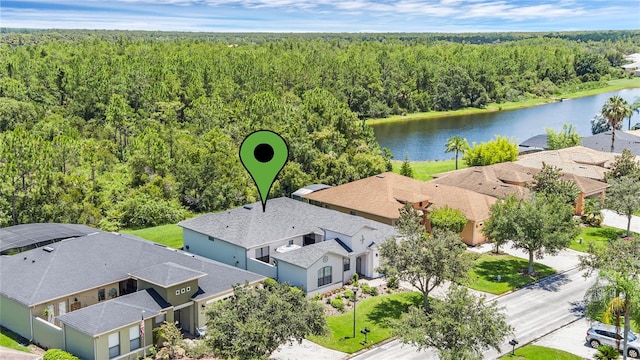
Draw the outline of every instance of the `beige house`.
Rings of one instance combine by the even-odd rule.
[[[527,167],[513,162],[507,162],[487,166],[467,168],[435,175],[434,183],[460,187],[497,198],[502,198],[508,195],[514,195],[520,199],[526,198],[530,191],[526,186],[532,183],[535,175],[541,171],[537,168]],[[602,203],[608,185],[603,182],[586,177],[562,171],[563,179],[571,181],[575,184],[579,190],[578,198],[575,205],[575,213],[580,216],[583,212],[585,198],[598,198]]]
[[[467,218],[468,222],[461,235],[465,243],[469,245],[477,245],[487,240],[481,233],[483,223],[489,216],[490,206],[495,202],[495,198],[466,189],[422,181],[414,179],[391,172],[387,172],[353,182],[304,195],[303,199],[312,204],[349,214],[360,216],[391,225],[395,225],[400,215],[399,211],[406,203],[410,203],[424,214],[423,220],[427,230],[431,230],[426,215],[431,210],[446,206],[461,210]]]
[[[525,155],[521,155],[515,163],[527,167],[541,169],[544,163],[558,167],[565,173],[573,174],[584,177],[600,181],[604,180],[606,172],[609,171],[610,164],[615,161],[615,156],[620,155],[615,153],[598,151],[581,146],[574,147],[557,150],[549,150]]]

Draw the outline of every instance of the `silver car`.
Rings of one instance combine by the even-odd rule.
[[[623,343],[623,330],[621,327],[617,335],[615,326],[603,324],[595,324],[587,331],[586,340],[594,349],[601,345],[607,345],[617,348],[617,339],[620,339],[620,346],[622,349]],[[640,358],[640,339],[637,334],[630,331],[628,341],[628,349],[627,353],[630,358]]]

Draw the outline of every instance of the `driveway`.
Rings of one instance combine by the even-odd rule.
[[[627,222],[628,220],[626,216],[617,214],[617,213],[611,210],[606,210],[601,210],[604,217],[602,224],[613,227],[625,230],[627,229]],[[636,216],[632,216],[630,231],[640,234],[640,217]]]
[[[591,348],[589,344],[585,341],[586,332],[590,326],[590,322],[585,318],[582,318],[575,322],[557,330],[550,334],[534,342],[533,344],[556,349],[563,350],[586,359],[593,359],[598,350]]]

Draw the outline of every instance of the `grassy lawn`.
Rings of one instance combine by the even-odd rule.
[[[433,174],[437,174],[453,170],[455,170],[455,160],[435,161],[425,161],[409,162],[413,171],[414,178],[420,180],[431,180]],[[400,173],[400,169],[403,161],[392,161],[393,172]],[[458,162],[459,169],[466,168],[466,164],[462,161],[462,157],[460,154]],[[454,156],[453,152],[451,156]]]
[[[312,336],[308,338],[321,346],[348,353],[353,353],[391,337],[391,329],[385,325],[388,319],[398,319],[409,306],[422,304],[422,295],[417,292],[404,292],[395,294],[370,297],[356,304],[356,339],[352,338],[353,332],[353,311],[339,315],[327,317],[327,321],[330,329],[328,334],[322,337]],[[363,345],[364,335],[359,332],[366,327],[371,330],[367,337],[368,344]]]
[[[18,340],[20,336],[3,327],[0,327],[0,346],[26,352],[31,352],[26,346],[22,346]],[[25,342],[26,344],[26,339]]]
[[[183,241],[182,228],[174,224],[168,224],[154,227],[135,230],[122,230],[121,232],[130,234],[155,242],[162,244],[166,246],[179,249],[179,248],[183,247]]]
[[[607,86],[592,89],[582,90],[569,88],[563,89],[557,94],[550,98],[534,98],[516,102],[507,102],[498,104],[492,103],[481,109],[475,108],[468,108],[450,111],[435,111],[409,114],[405,115],[394,115],[386,118],[368,119],[366,124],[373,125],[385,123],[403,122],[415,120],[420,120],[431,119],[454,116],[493,112],[519,109],[552,102],[557,101],[558,98],[574,98],[587,96],[628,88],[640,87],[640,79],[633,78],[631,79],[618,79],[609,81]]]
[[[536,277],[523,275],[520,271],[527,268],[529,261],[509,255],[496,255],[489,253],[480,256],[476,261],[475,267],[470,273],[470,280],[467,286],[473,289],[494,294],[500,294],[525,285],[544,277],[555,274],[555,270],[542,264],[534,263],[534,270],[539,273]],[[501,280],[497,282],[497,275],[501,275]]]
[[[571,243],[569,247],[571,249],[582,252],[588,252],[589,244],[594,243],[594,246],[600,247],[606,245],[610,239],[615,238],[618,236],[626,233],[627,231],[607,226],[593,227],[581,227],[581,232]],[[583,238],[583,244],[579,243],[579,238]]]
[[[528,345],[515,350],[515,357],[510,354],[504,356],[499,359],[507,360],[514,359],[537,359],[535,360],[543,359],[566,360],[582,360],[581,357],[564,351],[555,349],[532,345]]]

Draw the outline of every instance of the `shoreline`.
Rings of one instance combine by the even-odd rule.
[[[556,97],[548,98],[535,98],[517,102],[493,103],[488,104],[485,108],[466,108],[457,110],[424,112],[420,113],[413,113],[405,115],[394,115],[386,118],[366,119],[366,124],[372,126],[383,124],[435,119],[465,115],[471,115],[513,110],[527,108],[565,100],[595,95],[608,92],[640,87],[640,78],[632,78],[630,79],[619,79],[607,81],[609,85],[600,88],[576,91],[571,93],[561,94]]]

